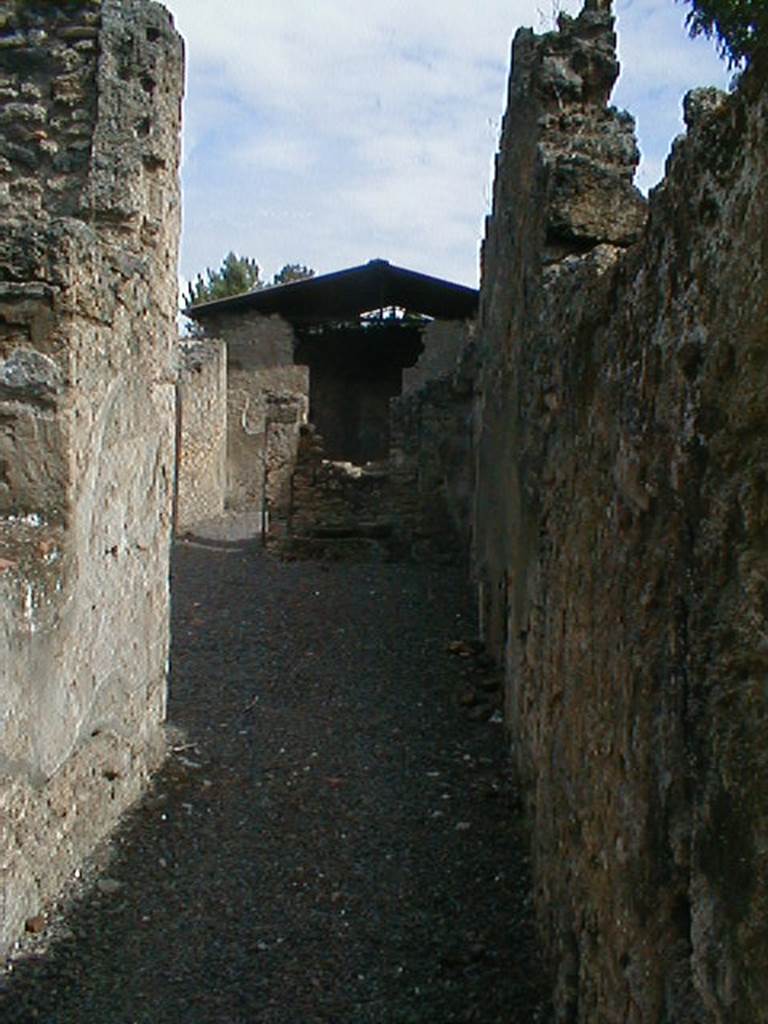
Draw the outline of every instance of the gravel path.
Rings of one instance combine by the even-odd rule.
[[[44,934],[27,938],[0,982],[0,1022],[39,1021],[61,1024],[447,1024],[453,1021],[508,1024],[548,1022],[529,914],[526,868],[519,838],[515,794],[506,770],[501,726],[475,719],[467,688],[488,686],[481,660],[448,652],[450,642],[473,635],[462,579],[456,571],[397,565],[282,564],[263,554],[257,543],[180,544],[175,553],[173,665],[169,714],[176,747],[150,793],[88,867],[77,889],[52,912]]]

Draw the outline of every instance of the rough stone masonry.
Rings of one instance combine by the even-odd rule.
[[[487,638],[506,668],[508,722],[531,813],[538,909],[557,975],[558,1021],[585,1024],[754,1024],[768,1020],[768,415],[768,103],[765,68],[752,67],[732,96],[698,89],[684,103],[688,134],[675,141],[662,184],[651,193],[647,209],[630,184],[636,155],[631,119],[605,106],[617,72],[612,16],[604,3],[590,2],[576,20],[561,15],[558,33],[517,35],[481,292],[474,552]]]
[[[173,347],[175,338],[177,245],[179,217],[178,168],[183,46],[164,7],[144,0],[7,0],[0,5],[0,948],[7,946],[137,795],[143,780],[161,756],[168,638],[168,573],[174,437]]]

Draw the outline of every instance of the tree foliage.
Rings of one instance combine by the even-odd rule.
[[[686,19],[686,24],[692,37],[702,35],[715,41],[720,55],[728,61],[729,67],[750,63],[759,50],[765,50],[768,40],[768,3],[764,0],[685,0],[691,7]]]
[[[313,269],[301,264],[296,263],[294,264],[287,264],[279,271],[274,276],[271,285],[275,286],[289,283],[313,277],[316,273]]]
[[[298,263],[285,264],[274,276],[270,282],[261,281],[260,269],[255,259],[239,256],[234,252],[230,252],[224,259],[219,270],[206,269],[205,274],[198,274],[196,280],[189,284],[185,299],[186,308],[202,303],[225,298],[268,287],[285,284],[312,277],[316,273],[312,268]]]
[[[239,257],[232,250],[224,259],[219,270],[206,269],[205,276],[198,274],[196,280],[190,284],[185,298],[187,307],[240,294],[258,289],[264,286],[260,278],[260,269],[255,260],[247,257]]]

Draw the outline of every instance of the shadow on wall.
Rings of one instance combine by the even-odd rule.
[[[766,911],[768,827],[764,629],[766,588],[765,505],[768,183],[765,74],[748,72],[734,96],[700,89],[685,100],[688,136],[675,142],[663,184],[651,194],[649,217],[631,184],[636,155],[631,119],[605,106],[617,71],[612,17],[595,2],[575,20],[561,15],[559,32],[539,37],[522,30],[515,38],[511,87],[485,252],[479,336],[474,554],[489,638],[507,673],[507,717],[520,776],[528,784],[539,915],[559,977],[556,996],[562,1020],[745,1024],[764,1019],[768,996]]]

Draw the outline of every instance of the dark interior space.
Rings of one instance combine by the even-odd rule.
[[[365,324],[327,325],[297,331],[299,339],[295,357],[296,362],[310,367],[310,419],[324,439],[328,458],[362,464],[387,457],[389,448],[389,402],[401,393],[403,368],[413,366],[423,350],[421,335],[423,324],[405,323],[400,319],[390,318]]]

